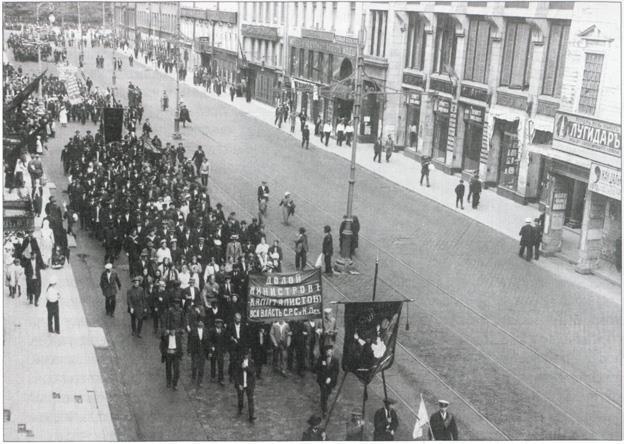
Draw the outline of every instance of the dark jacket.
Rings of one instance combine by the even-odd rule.
[[[317,383],[322,386],[325,386],[332,389],[336,386],[339,370],[339,360],[337,357],[333,356],[329,365],[327,365],[326,357],[323,356],[319,358],[316,368],[317,376]],[[331,379],[330,383],[326,385],[326,380],[328,377]]]
[[[332,255],[333,253],[333,239],[331,233],[326,233],[323,240],[322,253],[325,255]]]
[[[391,408],[389,410],[390,421],[389,423],[386,415],[385,408],[381,408],[375,412],[374,419],[374,441],[390,441],[394,440],[394,435],[391,431],[395,432],[398,427],[399,423],[398,417],[395,410]]]
[[[520,240],[520,245],[523,246],[530,246],[534,244],[534,228],[529,224],[525,224],[521,229],[519,234],[521,239]]]
[[[233,374],[234,382],[237,388],[243,385],[243,374],[246,373],[247,387],[248,390],[253,391],[255,388],[255,376],[256,374],[254,361],[250,358],[248,361],[248,365],[244,370],[242,366],[242,361],[237,363],[234,365]]]
[[[144,289],[140,287],[136,288],[133,287],[127,290],[127,297],[128,313],[132,309],[134,315],[138,318],[143,318],[148,315],[149,307],[147,299],[145,295]]]
[[[23,263],[25,275],[27,280],[33,279],[33,275],[37,280],[41,281],[41,269],[44,268],[44,265],[40,256],[41,255],[36,255],[36,264],[33,269],[32,263],[30,258],[24,260]]]
[[[188,353],[193,354],[199,354],[203,353],[205,357],[208,357],[210,350],[210,339],[209,330],[204,326],[202,334],[202,338],[200,341],[197,328],[192,329],[189,334],[188,347]]]
[[[454,417],[451,413],[447,412],[446,416],[446,420],[443,420],[440,412],[439,411],[431,415],[430,422],[429,439],[442,440],[451,440],[455,441],[458,440],[458,432]],[[433,437],[431,436],[433,431]]]
[[[107,271],[105,270],[101,276],[100,283],[100,287],[102,291],[104,296],[107,297],[115,296],[120,288],[121,287],[121,283],[115,271],[111,271],[110,280],[107,276]]]

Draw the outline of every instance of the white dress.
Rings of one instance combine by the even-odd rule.
[[[37,239],[38,244],[44,264],[49,265],[51,260],[52,252],[54,245],[54,235],[52,229],[43,227],[38,234]]]
[[[68,122],[67,115],[67,111],[63,108],[62,107],[59,113],[59,120],[61,124],[62,125],[66,125]]]

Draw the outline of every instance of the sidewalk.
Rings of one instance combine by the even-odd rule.
[[[398,185],[413,191],[490,228],[519,241],[519,231],[527,217],[536,218],[541,213],[533,206],[524,206],[497,194],[495,190],[489,189],[482,192],[479,208],[475,210],[465,201],[464,210],[455,208],[455,198],[454,189],[461,175],[449,175],[435,169],[430,169],[430,187],[419,185],[421,165],[402,153],[394,153],[389,163],[385,163],[385,158],[382,154],[382,163],[373,163],[373,144],[358,144],[356,158],[358,165]],[[554,257],[542,258],[534,263],[565,279],[591,291],[595,291],[611,300],[621,304],[621,273],[607,267],[592,275],[580,275],[574,271],[574,261],[568,252],[561,252]],[[232,102],[227,91],[218,96],[214,93],[208,93],[204,87],[193,85],[191,73],[182,84],[202,92],[214,99],[219,100],[274,127],[275,111],[273,107],[255,100],[247,103],[244,97],[236,97]],[[327,147],[321,143],[319,138],[313,134],[315,126],[310,122],[311,136],[309,146],[335,154],[347,160],[351,160],[351,147],[345,145],[337,146],[335,138],[331,138]],[[288,122],[282,124],[281,131],[288,133],[301,142],[300,122],[297,118],[295,132],[290,134],[290,126]],[[574,234],[564,232],[564,243],[574,244]],[[158,70],[154,63],[149,63],[145,66],[167,75],[162,69]],[[146,65],[140,56],[134,61]],[[168,73],[169,76],[175,79],[175,73]],[[181,101],[185,98],[181,87]],[[129,55],[130,51],[123,53]]]
[[[106,342],[102,329],[88,327],[77,289],[71,265],[67,264],[60,270],[42,270],[42,292],[38,307],[29,304],[25,294],[15,299],[8,298],[8,290],[4,288],[4,400],[4,432],[3,437],[5,441],[116,441],[116,436],[93,344],[104,347]],[[48,333],[45,292],[52,274],[57,278],[57,285],[62,295],[60,302],[60,335]],[[47,185],[44,189],[44,202],[48,201],[49,191]],[[41,225],[41,218],[35,218],[36,231]]]

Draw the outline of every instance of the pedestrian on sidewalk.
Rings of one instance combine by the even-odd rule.
[[[300,124],[300,131],[303,132],[303,130],[308,118],[306,113],[303,111],[302,110],[299,114]]]
[[[329,274],[333,274],[332,267],[331,258],[333,254],[333,239],[331,233],[331,228],[328,224],[324,228],[324,236],[322,248],[322,252],[324,257],[325,269],[325,273]]]
[[[296,124],[297,116],[297,114],[293,108],[290,113],[289,120],[290,118],[290,129],[291,133],[294,133]]]
[[[351,143],[353,139],[354,128],[352,122],[353,121],[349,121],[346,126],[345,129],[346,142],[347,146],[351,146]]]
[[[302,134],[302,140],[301,147],[304,148],[304,144],[306,149],[309,149],[309,145],[310,133],[309,125],[306,123],[303,129]]]
[[[202,185],[207,188],[209,178],[210,168],[210,164],[207,158],[204,158],[199,169],[200,176]]]
[[[456,208],[458,208],[461,204],[461,209],[464,210],[463,201],[465,191],[465,187],[463,179],[459,179],[459,184],[455,187],[456,201]]]
[[[523,258],[526,250],[526,260],[531,262],[532,256],[532,250],[535,243],[535,233],[534,228],[531,224],[532,220],[530,217],[525,219],[525,225],[523,225],[519,233],[520,237],[520,243],[519,256]]]
[[[46,267],[36,250],[32,249],[30,254],[30,258],[24,263],[24,271],[26,279],[26,289],[29,303],[34,303],[38,307],[38,301],[41,294],[41,270]]]
[[[235,89],[233,85],[231,85],[229,89],[230,96],[231,98],[231,102],[233,102],[235,97],[236,93]]]
[[[423,183],[423,179],[427,178],[426,179],[426,186],[430,188],[429,173],[430,173],[431,159],[429,156],[425,156],[422,158],[421,169],[421,173],[420,184],[422,187]]]
[[[13,263],[9,265],[6,274],[7,284],[9,288],[9,297],[13,298],[21,296],[22,291],[20,283],[24,274],[24,269],[21,265],[20,260],[17,256],[13,261]],[[34,250],[31,255],[35,254]]]
[[[132,280],[132,287],[127,292],[127,308],[130,315],[132,336],[135,336],[141,339],[141,332],[144,318],[147,316],[148,310],[148,304],[145,295],[144,289],[140,286],[143,280],[142,276],[135,276]]]
[[[237,391],[238,401],[238,416],[242,414],[244,403],[244,396],[246,395],[248,403],[249,420],[252,424],[256,419],[254,415],[254,401],[255,379],[256,378],[254,362],[251,358],[249,349],[246,349],[240,362],[236,363],[234,370],[234,380]]]
[[[376,140],[374,144],[374,155],[373,162],[378,161],[376,162],[381,163],[381,156],[383,144],[382,141],[381,136],[376,139]]]
[[[50,279],[46,293],[46,305],[48,317],[48,329],[49,333],[53,333],[60,334],[59,306],[59,302],[61,295],[56,285],[56,276],[52,275]]]
[[[480,182],[478,173],[473,176],[470,182],[469,187],[469,193],[467,199],[468,202],[471,202],[471,196],[472,198],[472,208],[477,209],[480,202],[480,195],[482,191],[482,186]]]
[[[342,146],[342,141],[344,140],[345,126],[343,119],[340,119],[337,124],[336,129],[336,136],[337,144],[338,146]]]
[[[280,103],[279,102],[275,109],[275,120],[274,124],[280,128],[281,128],[282,120],[283,116],[282,115],[282,107]]]
[[[323,132],[321,135],[321,143],[323,143],[323,137],[325,140],[325,146],[328,146],[329,139],[331,132],[332,128],[330,123],[328,122],[330,121],[325,121],[325,122],[323,126]]]
[[[543,214],[539,217],[534,219],[534,223],[533,230],[534,239],[533,252],[535,260],[539,260],[541,241],[542,243],[543,229],[542,218]]]
[[[307,259],[307,252],[309,251],[307,233],[306,235],[306,230],[304,227],[300,227],[298,236],[295,242],[295,264],[296,270],[300,270],[303,271],[306,265]]]
[[[394,150],[394,143],[392,139],[392,136],[389,134],[385,143],[385,154],[386,162],[388,163],[392,154]]]
[[[113,266],[110,262],[105,265],[105,270],[102,274],[100,280],[100,287],[105,298],[105,306],[106,314],[114,318],[114,314],[116,303],[116,294],[121,288],[121,283],[117,274],[117,273],[112,270]]]
[[[322,128],[321,127],[323,122],[321,117],[320,115],[316,117],[315,124],[314,134],[315,136],[319,136]],[[322,141],[322,136],[321,138],[321,143]]]
[[[169,329],[165,331],[165,335],[161,343],[161,352],[162,360],[165,364],[166,378],[167,388],[171,388],[176,392],[179,379],[180,367],[180,361],[183,353],[182,350],[182,329]]]

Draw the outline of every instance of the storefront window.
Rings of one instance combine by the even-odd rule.
[[[444,162],[446,157],[446,152],[448,140],[448,115],[436,113],[434,123],[433,153],[433,158],[441,162]]]
[[[477,107],[469,106],[464,109],[463,116],[465,127],[463,147],[462,168],[468,171],[479,170],[480,156],[483,133],[483,125],[484,109]]]
[[[519,141],[516,133],[505,132],[503,135],[501,150],[501,172],[500,185],[511,190],[516,190],[517,185],[519,158]]]
[[[406,145],[413,148],[417,147],[418,141],[418,130],[420,118],[420,105],[413,103],[407,103],[406,124],[406,130],[405,141]]]

